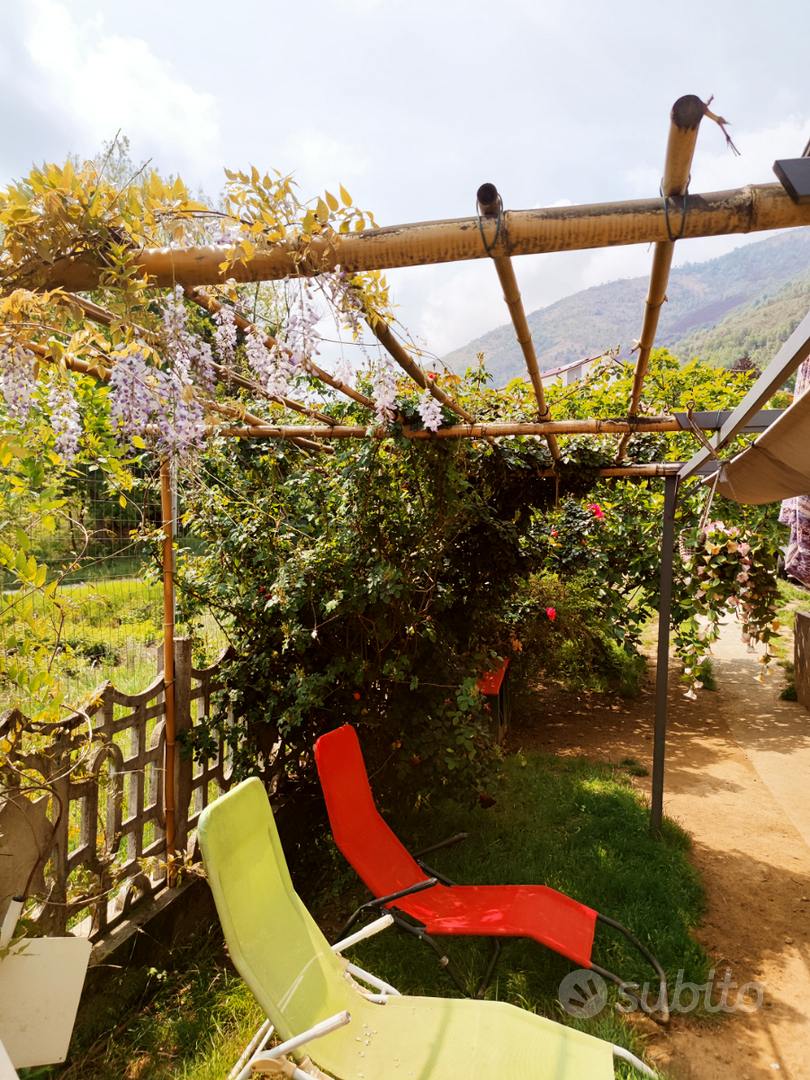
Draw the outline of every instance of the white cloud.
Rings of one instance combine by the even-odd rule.
[[[318,188],[325,184],[336,187],[339,182],[346,186],[367,171],[372,162],[355,143],[342,132],[333,134],[314,127],[303,127],[292,130],[277,155],[295,175],[305,189],[302,193],[307,198],[313,193],[308,189],[313,185]],[[349,194],[356,195],[349,187]]]
[[[73,148],[90,153],[120,129],[130,137],[139,154],[155,157],[163,171],[180,171],[192,184],[211,171],[212,161],[222,158],[218,151],[220,137],[217,101],[213,94],[200,92],[182,80],[170,62],[155,55],[148,43],[140,38],[105,33],[101,15],[79,23],[65,5],[54,0],[29,0],[31,17],[23,40],[31,62],[38,70],[38,93],[54,112],[63,116],[84,144]]]

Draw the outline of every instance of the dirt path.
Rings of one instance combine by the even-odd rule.
[[[750,1014],[738,1012],[708,1025],[682,1015],[674,1019],[667,1034],[645,1018],[651,1056],[679,1080],[750,1080],[778,1076],[810,1080],[810,714],[803,706],[777,699],[784,682],[779,674],[760,684],[754,677],[762,670],[730,627],[714,650],[715,692],[702,692],[695,703],[687,702],[677,688],[670,693],[664,809],[693,836],[693,859],[703,874],[709,906],[698,936],[716,965],[718,983],[730,967],[734,983],[764,983],[762,1007]],[[652,770],[654,664],[643,695],[634,701],[589,694],[569,695],[551,687],[516,702],[516,724],[509,744],[618,762],[630,756]],[[649,795],[649,776],[636,781]]]

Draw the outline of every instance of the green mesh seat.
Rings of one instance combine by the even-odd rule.
[[[266,794],[259,779],[245,781],[205,809],[199,822],[199,838],[206,870],[232,960],[282,1038],[287,1040],[344,1009],[352,1015],[350,1024],[296,1052],[340,1080],[454,1080],[490,1080],[494,1077],[515,1077],[536,1080],[596,1080],[613,1077],[612,1046],[593,1037],[502,1002],[389,996],[385,1004],[376,1004],[358,992],[347,977],[341,958],[336,956],[294,890]]]

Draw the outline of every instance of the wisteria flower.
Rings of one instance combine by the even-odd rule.
[[[354,378],[354,370],[350,361],[343,355],[341,355],[335,366],[333,376],[336,382],[347,386],[351,386]]]
[[[217,328],[215,332],[215,342],[218,356],[226,363],[233,362],[237,341],[237,328],[235,322],[235,312],[232,306],[223,304],[213,317]]]
[[[72,463],[78,452],[81,435],[81,426],[79,409],[73,393],[72,383],[68,376],[61,378],[57,376],[53,381],[48,397],[48,406],[51,411],[51,424],[55,434],[55,449],[67,465]]]
[[[420,397],[417,409],[421,418],[425,429],[435,433],[442,424],[443,417],[440,403],[426,389]]]
[[[33,353],[21,346],[12,348],[5,345],[0,345],[0,390],[6,403],[10,416],[25,423],[30,410],[31,398],[36,384],[35,371],[35,358]]]
[[[376,418],[382,423],[387,423],[392,421],[396,413],[395,404],[397,389],[397,381],[393,362],[390,357],[385,357],[378,365],[374,373],[372,381],[372,395],[375,405]]]

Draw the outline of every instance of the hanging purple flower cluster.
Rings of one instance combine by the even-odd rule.
[[[110,376],[111,421],[113,429],[131,440],[136,437],[152,439],[160,452],[176,455],[201,447],[204,432],[203,409],[194,394],[194,387],[188,382],[183,382],[178,371],[165,372],[150,364],[143,350],[136,348],[128,352],[113,355],[116,361]]]
[[[291,309],[286,328],[286,343],[290,351],[293,366],[304,365],[309,358],[318,355],[321,336],[316,327],[320,319],[314,304],[310,281],[301,284],[298,297]]]
[[[211,350],[209,344],[188,330],[186,322],[186,310],[183,300],[183,291],[181,286],[177,286],[167,298],[163,311],[163,323],[167,340],[166,359],[171,361],[172,371],[178,382],[186,386],[190,385],[195,381],[207,395],[212,393],[216,381]]]
[[[234,362],[237,339],[237,328],[235,322],[235,311],[233,307],[223,304],[213,317],[216,324],[215,339],[216,348],[218,356],[223,363]]]
[[[254,329],[246,335],[245,348],[248,362],[260,385],[269,393],[280,397],[286,394],[289,380],[294,373],[295,367],[293,360],[283,353],[277,344],[270,349],[266,347],[260,331]]]
[[[397,389],[397,379],[393,361],[387,356],[381,360],[373,374],[372,383],[372,395],[375,405],[375,412],[378,420],[382,423],[390,423],[394,418],[396,410],[395,404]]]
[[[417,408],[425,429],[435,433],[442,424],[443,417],[440,403],[430,394],[429,390],[425,389],[420,397]]]
[[[62,457],[65,464],[71,465],[78,452],[82,430],[79,408],[74,396],[72,383],[68,375],[61,377],[59,372],[53,380],[48,397],[48,406],[51,412],[51,424],[55,434],[55,450]]]
[[[35,357],[30,351],[20,346],[14,347],[0,344],[0,390],[6,403],[10,416],[25,423],[30,409],[31,397],[36,385],[35,368]]]
[[[347,386],[351,386],[354,378],[354,370],[349,360],[342,353],[334,368],[333,376],[336,381]]]

